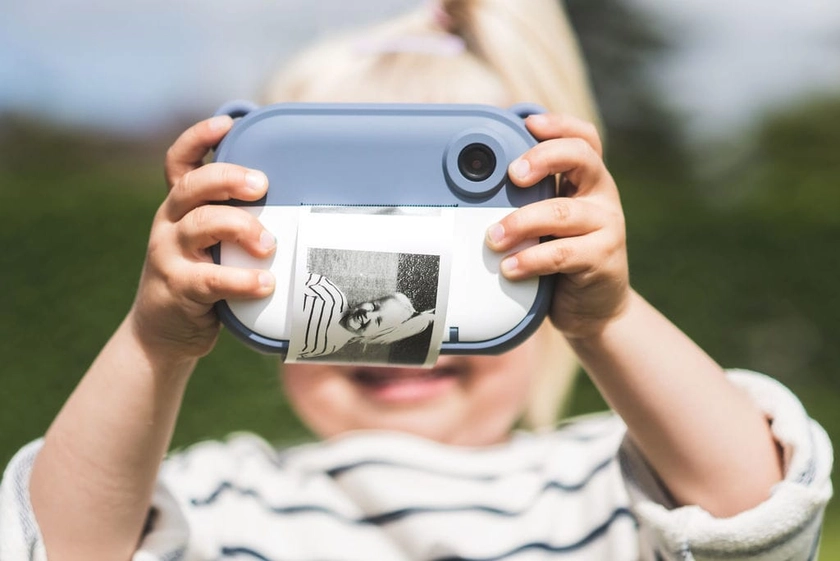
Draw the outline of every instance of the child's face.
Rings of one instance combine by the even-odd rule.
[[[368,302],[363,303],[350,310],[341,318],[340,323],[347,330],[363,338],[371,338],[397,326],[410,318],[413,314],[414,310],[406,296],[400,293],[391,295]]]
[[[539,369],[541,343],[546,339],[544,327],[522,345],[504,354],[495,356],[442,356],[432,370],[408,368],[384,368],[307,364],[285,364],[283,379],[286,393],[301,419],[320,437],[327,438],[352,430],[374,429],[407,432],[444,443],[468,446],[481,446],[504,441],[515,423],[522,414],[528,401],[533,377]]]

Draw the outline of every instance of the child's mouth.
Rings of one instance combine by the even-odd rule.
[[[352,372],[352,379],[361,385],[369,387],[375,387],[421,380],[428,380],[449,377],[453,377],[458,375],[458,371],[453,368],[436,368],[430,369],[384,368],[357,369]]]
[[[444,393],[458,383],[459,377],[463,374],[462,369],[451,366],[436,367],[431,369],[401,368],[362,368],[354,369],[350,375],[352,381],[368,395],[378,401],[395,402],[405,402],[418,401],[432,398]]]

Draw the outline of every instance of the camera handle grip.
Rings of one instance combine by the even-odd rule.
[[[526,118],[531,115],[538,114],[542,114],[547,112],[545,108],[540,105],[533,103],[524,103],[514,104],[507,109],[524,120]]]
[[[260,107],[255,103],[248,100],[234,100],[225,103],[216,110],[213,116],[227,115],[234,119],[243,117],[249,113],[258,109]]]

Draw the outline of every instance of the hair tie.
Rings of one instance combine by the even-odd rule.
[[[448,33],[452,33],[454,24],[453,18],[446,8],[444,7],[443,0],[429,0],[428,7],[432,17],[432,21],[442,30]]]
[[[449,34],[444,35],[420,35],[384,38],[378,39],[362,39],[356,43],[356,50],[362,54],[413,53],[446,56],[454,56],[462,53],[465,49],[465,44],[462,38]]]
[[[444,7],[442,0],[430,0],[427,5],[433,24],[445,33],[432,33],[416,35],[396,36],[381,38],[366,38],[356,42],[356,51],[362,54],[412,53],[444,56],[457,56],[466,50],[466,42],[459,36],[452,33],[453,19],[449,13]]]

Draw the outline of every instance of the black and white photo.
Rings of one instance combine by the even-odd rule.
[[[339,363],[431,366],[437,358],[444,335],[450,284],[451,254],[453,243],[453,209],[435,207],[316,206],[302,211],[297,232],[295,267],[291,289],[291,328],[286,362],[313,361]]]
[[[302,305],[293,312],[300,321],[295,320],[290,355],[295,360],[322,360],[346,362],[404,364],[424,364],[432,344],[432,328],[436,319],[435,307],[440,256],[432,255],[310,248],[307,257],[307,270],[303,287],[293,287],[302,293]]]

